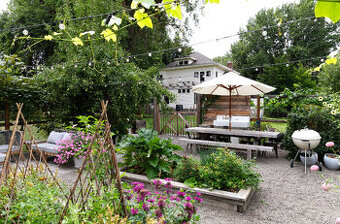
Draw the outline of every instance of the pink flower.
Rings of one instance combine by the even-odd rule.
[[[132,208],[131,211],[132,215],[136,215],[138,213],[138,209],[136,209]]]
[[[338,217],[335,222],[335,224],[340,224],[340,217]]]
[[[320,168],[316,165],[312,165],[310,169],[312,170],[310,171],[318,171],[319,169]]]
[[[327,147],[333,147],[335,145],[334,142],[328,142],[324,145]]]
[[[325,183],[322,185],[322,190],[327,191],[329,191],[331,187],[329,184]]]

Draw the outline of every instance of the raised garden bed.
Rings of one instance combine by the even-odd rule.
[[[173,189],[177,189],[192,190],[196,192],[200,192],[203,199],[205,198],[210,200],[217,201],[222,203],[236,205],[237,207],[237,212],[244,213],[247,209],[249,205],[255,190],[250,188],[246,190],[241,189],[238,193],[231,192],[219,190],[211,190],[203,188],[191,188],[184,184],[176,181],[171,181],[172,187]],[[152,180],[150,180],[145,176],[131,173],[121,172],[121,176],[124,173],[122,180],[128,182],[136,182],[136,181],[144,183],[147,186],[152,184]]]

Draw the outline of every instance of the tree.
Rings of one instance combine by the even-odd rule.
[[[327,92],[340,92],[340,60],[339,56],[336,56],[337,60],[333,63],[326,63],[323,65],[321,70],[318,74],[318,78],[321,88]]]
[[[35,80],[25,77],[20,76],[21,71],[24,67],[24,65],[18,57],[17,55],[0,55],[0,102],[2,107],[4,107],[5,115],[5,125],[6,129],[9,129],[10,111],[12,110],[16,110],[15,103],[25,103],[25,108],[23,108],[23,112],[28,115],[25,117],[29,120],[38,114],[39,114],[39,109],[43,107],[45,103],[43,96],[44,90],[40,89]]]
[[[134,121],[135,115],[145,103],[149,103],[156,99],[160,103],[166,94],[170,99],[174,99],[156,79],[158,72],[157,66],[177,55],[176,48],[186,43],[178,37],[171,38],[170,31],[178,31],[179,35],[187,32],[188,30],[164,12],[159,12],[152,22],[153,30],[146,27],[141,31],[133,24],[137,21],[129,19],[135,15],[133,10],[122,11],[114,15],[110,14],[107,18],[95,17],[90,20],[73,20],[71,18],[108,13],[108,7],[111,12],[130,8],[131,1],[108,1],[104,2],[100,0],[78,1],[71,2],[63,0],[53,1],[52,21],[64,21],[65,30],[59,30],[57,23],[48,28],[49,32],[39,33],[33,29],[28,32],[33,37],[48,37],[41,43],[54,49],[50,55],[45,54],[42,60],[36,61],[36,57],[26,57],[34,65],[42,63],[49,66],[33,77],[46,92],[45,98],[50,102],[43,110],[50,112],[50,119],[63,122],[75,119],[75,116],[92,114],[99,109],[99,103],[101,99],[110,100],[108,115],[116,133],[122,133]],[[117,38],[113,41],[107,41],[100,39],[106,26],[102,26],[114,16],[123,18],[120,27],[128,27],[114,34]],[[3,14],[0,23],[0,27],[7,27],[13,16],[20,18],[25,16],[21,14],[22,0],[13,0],[10,14]],[[36,46],[40,46],[40,43],[36,44],[29,39],[17,39],[12,50],[19,51],[26,49],[29,44],[35,45],[28,49],[38,54]],[[169,47],[174,48],[174,51],[136,58],[128,58],[128,56]],[[65,34],[77,40],[77,45],[85,45],[81,48],[67,41],[53,41],[62,39],[60,34],[52,34],[53,31]],[[196,6],[199,1],[190,2],[185,0],[189,16],[198,11]],[[9,36],[3,36],[5,42],[2,46],[7,46],[12,43]],[[145,8],[145,12],[151,14],[152,9]],[[90,40],[90,36],[95,33],[96,37]],[[41,1],[32,0],[34,5]],[[84,31],[91,31],[83,35]],[[30,6],[24,4],[29,10]],[[128,64],[126,59],[131,60]],[[45,13],[45,9],[40,10]]]
[[[325,56],[329,54],[338,45],[340,36],[335,29],[340,25],[326,22],[325,19],[321,18],[315,20],[311,19],[301,19],[313,16],[314,3],[312,1],[302,0],[299,4],[293,3],[283,5],[276,9],[261,10],[255,17],[250,19],[245,29],[241,29],[240,32],[255,31],[240,35],[240,40],[233,44],[229,53],[234,62],[235,69],[240,71],[243,75],[256,80],[261,73],[261,79],[267,83],[265,76],[269,80],[276,75],[281,76],[290,76],[295,73],[295,64],[288,64],[288,68],[281,70],[276,69],[277,74],[269,74],[271,69],[256,68],[256,66],[275,64],[279,59],[281,63],[303,59]],[[298,62],[303,66],[309,68],[319,65],[319,60],[307,60]],[[281,85],[291,88],[293,83],[274,83],[270,83],[279,89]],[[300,20],[284,25],[279,25],[293,20]],[[296,79],[301,79],[301,77],[296,77]],[[251,69],[242,69],[244,68],[253,68]],[[267,28],[261,29],[264,27],[271,27]]]

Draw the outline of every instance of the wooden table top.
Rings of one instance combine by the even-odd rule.
[[[233,130],[219,128],[215,128],[197,127],[190,127],[192,128],[187,128],[183,129],[187,132],[196,133],[208,134],[221,135],[231,136],[248,137],[267,138],[278,139],[282,137],[282,133],[278,132],[255,131],[248,130],[244,130],[232,129]]]

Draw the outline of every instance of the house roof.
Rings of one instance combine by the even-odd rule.
[[[194,67],[203,66],[210,66],[214,65],[217,66],[226,71],[227,71],[231,70],[225,66],[218,63],[209,58],[198,52],[193,52],[193,53],[187,56],[180,58],[174,59],[176,60],[172,62],[161,69],[161,70],[165,70],[178,69]],[[191,59],[194,61],[190,64],[180,65],[179,66],[178,61],[185,60],[189,60],[187,59]]]

